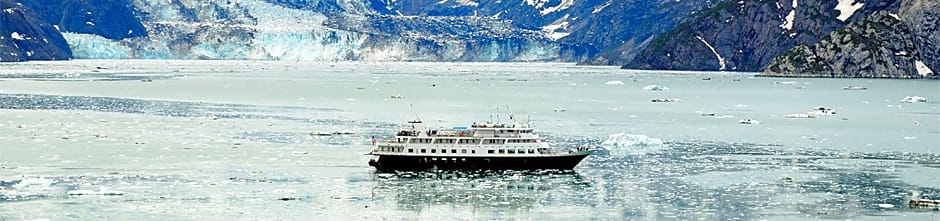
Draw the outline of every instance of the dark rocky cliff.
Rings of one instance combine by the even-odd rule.
[[[913,36],[913,40],[923,59],[924,64],[935,73],[940,72],[940,1],[934,0],[903,0],[899,15],[901,19],[911,30]]]
[[[100,35],[105,38],[117,40],[127,38],[146,36],[147,32],[139,20],[133,13],[129,5],[128,0],[20,0],[17,1],[34,10],[44,19],[58,26],[64,32],[70,32]]]
[[[65,39],[53,25],[40,18],[35,12],[26,7],[11,0],[0,0],[0,61],[53,60],[71,59],[72,53]]]
[[[888,11],[881,11],[829,34],[817,43],[810,46],[802,45],[795,47],[776,58],[761,75],[766,76],[828,77],[898,78],[937,78],[937,67],[938,39],[936,28],[937,11],[940,11],[940,5],[936,1],[928,3],[929,0],[905,0],[901,16]]]
[[[899,0],[856,0],[854,6],[844,10],[837,10],[840,1],[828,0],[763,0],[743,1],[733,0],[724,2],[701,13],[697,17],[679,25],[674,29],[657,37],[652,43],[638,54],[635,59],[623,67],[638,69],[696,70],[761,71],[777,56],[797,45],[810,45],[816,43],[819,39],[836,29],[878,11],[885,10],[896,11],[899,6]]]

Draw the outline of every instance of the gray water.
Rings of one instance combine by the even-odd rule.
[[[407,220],[730,220],[940,220],[940,211],[906,207],[911,195],[940,200],[940,80],[752,78],[753,73],[672,72],[619,70],[614,67],[585,67],[568,64],[442,63],[308,63],[245,61],[82,61],[0,64],[0,220],[312,220],[402,219]],[[542,136],[555,145],[592,145],[603,149],[585,160],[573,171],[512,171],[475,174],[453,172],[378,174],[367,165],[370,137],[387,138],[406,121],[417,117],[436,126],[464,125],[487,120],[507,121],[510,111],[517,118],[531,119]],[[783,117],[787,114],[805,113],[817,106],[831,107],[838,114],[808,119]],[[320,137],[307,135],[313,131],[333,131],[354,130],[354,135]],[[905,96],[927,97],[928,103],[900,103]],[[643,91],[648,84],[669,87],[664,91]],[[656,98],[679,98],[683,102],[653,103]],[[842,90],[849,85],[865,86],[869,90]],[[739,124],[738,120],[751,118],[761,124]]]

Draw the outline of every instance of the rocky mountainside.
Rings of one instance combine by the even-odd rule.
[[[72,53],[66,41],[60,33],[53,25],[43,20],[33,11],[26,7],[11,0],[0,0],[0,61],[52,60],[62,60],[71,58]]]
[[[128,38],[147,36],[147,32],[133,12],[128,6],[128,0],[72,0],[50,1],[29,1],[25,0],[19,2],[36,11],[46,20],[59,27],[60,31],[77,33],[94,34],[110,39],[118,40]]]
[[[881,11],[831,33],[816,44],[810,46],[800,45],[788,51],[776,59],[761,75],[768,76],[811,77],[848,77],[871,78],[937,78],[937,74],[932,72],[925,64],[923,52],[935,52],[940,48],[934,47],[925,51],[922,44],[916,44],[912,28],[897,15],[885,11]]]
[[[514,27],[538,32],[556,42],[578,48],[585,56],[573,58],[583,63],[600,64],[622,64],[630,60],[656,36],[671,29],[682,20],[709,6],[711,1],[705,0],[610,0],[596,1],[550,0],[488,1],[456,0],[410,0],[408,1],[373,1],[372,9],[387,15],[464,17],[469,16],[486,17],[510,22]]]
[[[899,14],[901,21],[910,28],[915,46],[919,51],[924,63],[924,67],[916,67],[921,71],[932,71],[935,77],[940,71],[940,1],[932,0],[903,0]]]
[[[695,18],[681,24],[674,29],[657,37],[628,64],[623,68],[648,69],[730,71],[761,71],[777,56],[798,45],[811,45],[838,28],[882,10],[897,11],[901,0],[732,0],[723,2],[699,14]]]

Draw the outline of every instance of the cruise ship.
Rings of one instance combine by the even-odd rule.
[[[410,127],[398,131],[392,140],[377,141],[373,138],[373,149],[368,153],[375,157],[368,163],[380,172],[401,171],[460,170],[533,170],[544,169],[571,170],[589,155],[597,150],[589,147],[553,148],[536,134],[530,122],[505,124],[480,124],[474,123],[468,126],[456,126],[451,128],[431,129],[424,129],[421,121],[409,121]]]

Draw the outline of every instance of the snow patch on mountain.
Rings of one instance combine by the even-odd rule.
[[[696,36],[696,38],[706,45],[714,54],[718,60],[719,62],[719,70],[723,71],[726,70],[726,64],[724,59],[711,44],[707,42],[704,38],[700,36]]]
[[[796,10],[798,6],[798,0],[792,0],[791,5],[792,8],[788,14],[784,19],[783,23],[778,27],[780,27],[788,32],[792,31],[796,14]],[[795,35],[795,33],[791,33],[790,35],[791,37]],[[781,7],[778,2],[777,5],[779,9]]]
[[[608,0],[605,4],[595,7],[593,11],[592,10],[592,14],[598,14],[596,13],[600,12],[613,3],[612,0]]]
[[[479,3],[472,0],[456,0],[456,1],[459,5],[475,7],[479,6]]]
[[[542,27],[542,32],[549,38],[553,40],[557,40],[565,37],[571,34],[567,32],[563,32],[565,31],[569,24],[568,19],[568,15],[565,16],[555,21],[548,25]]]
[[[794,23],[795,16],[796,14],[795,10],[791,10],[787,16],[786,16],[784,21],[783,24],[780,25],[781,28],[788,31],[791,31],[793,27]]]
[[[856,11],[860,9],[864,6],[864,2],[860,2],[856,3],[855,0],[839,0],[839,4],[834,9],[840,11],[840,15],[836,18],[841,21],[845,21],[853,15]]]
[[[12,32],[11,34],[11,38],[17,40],[28,40],[23,36],[21,35],[17,32]]]
[[[542,8],[544,4],[549,2],[551,0],[524,0],[526,4],[538,9],[538,8]]]
[[[915,67],[919,75],[926,77],[934,72],[928,67],[926,65],[923,61],[919,60],[916,60],[915,63]]]
[[[570,7],[574,4],[574,0],[563,0],[559,3],[560,4],[553,7],[549,7],[544,9],[539,13],[542,15],[546,15],[555,12],[561,11],[566,9]]]

